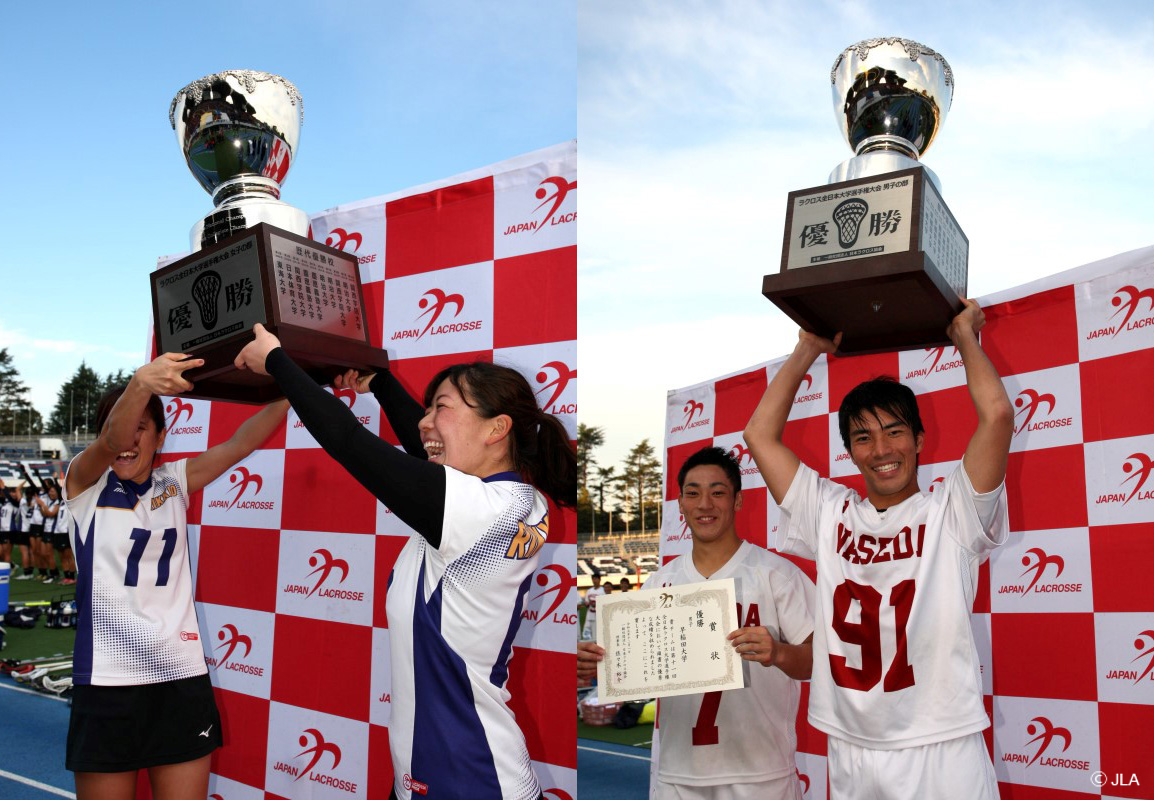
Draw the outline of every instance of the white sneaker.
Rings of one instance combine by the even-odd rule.
[[[25,572],[13,579],[14,580],[28,580],[32,579],[35,575]]]

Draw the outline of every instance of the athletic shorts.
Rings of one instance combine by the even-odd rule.
[[[874,800],[998,800],[999,792],[996,777],[983,734],[979,732],[957,738],[925,745],[891,750],[880,750],[862,747],[831,736],[827,737],[829,782],[829,795],[832,800],[867,798]]]
[[[29,535],[31,539],[38,539],[43,542],[51,545],[53,534],[51,531],[45,531],[44,525],[40,524],[32,524],[30,527]]]
[[[0,530],[0,545],[6,544],[12,541],[11,538],[11,531]]]
[[[751,783],[728,783],[723,785],[703,786],[667,783],[661,780],[656,781],[655,800],[802,800],[803,794],[797,773],[771,780]]]
[[[160,683],[131,686],[74,686],[70,721],[67,739],[66,769],[77,772],[119,772],[196,760],[210,753],[222,744],[221,723],[210,680],[207,675]]]
[[[29,532],[25,531],[12,531],[10,534],[11,542],[15,545],[24,546],[28,546],[30,542]]]
[[[53,545],[56,551],[63,552],[70,549],[70,541],[68,533],[53,533]]]

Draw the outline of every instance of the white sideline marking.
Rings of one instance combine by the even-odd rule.
[[[645,761],[647,762],[651,760],[649,756],[642,756],[605,750],[584,746],[578,745],[577,749],[582,750],[615,756]]]
[[[0,768],[0,778],[6,778],[41,790],[55,795],[76,800],[75,794],[44,783],[5,771]]]
[[[38,697],[42,697],[60,702],[68,703],[68,699],[53,694],[49,694],[22,687],[10,685],[5,682],[0,682],[0,688],[6,689],[23,693]]]

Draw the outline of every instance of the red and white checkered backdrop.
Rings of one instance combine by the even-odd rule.
[[[388,745],[390,710],[389,627],[385,612],[386,579],[410,531],[322,451],[291,411],[285,423],[263,447],[190,499],[189,534],[201,635],[224,724],[225,746],[213,755],[210,797],[222,799],[388,797],[393,778]],[[576,144],[572,141],[427,186],[326,210],[311,217],[311,237],[359,256],[371,344],[388,349],[393,371],[416,398],[436,371],[452,363],[483,359],[516,367],[529,379],[545,409],[558,415],[576,436]],[[514,645],[509,684],[514,710],[548,799],[567,800],[576,796],[575,727],[571,683],[556,678],[572,674],[576,636],[575,516],[556,509]],[[226,440],[258,407],[166,397],[168,431],[163,460],[186,457]],[[338,393],[369,430],[396,444],[397,440],[371,394]],[[443,307],[435,326],[428,324],[430,303]],[[313,765],[306,749],[321,756]]]
[[[1106,259],[980,300],[988,319],[981,342],[1001,375],[1017,414],[1007,473],[1011,538],[982,567],[972,623],[981,661],[985,702],[993,723],[986,733],[1003,797],[1030,800],[1154,797],[1154,479],[1154,246]],[[884,373],[897,377],[916,391],[927,434],[919,471],[920,486],[930,489],[958,463],[976,421],[956,349],[945,347],[816,361],[800,388],[784,436],[799,457],[824,475],[864,493],[864,483],[841,446],[836,411],[844,395],[859,382]],[[668,393],[662,555],[664,561],[691,549],[690,535],[677,509],[676,473],[689,453],[715,443],[741,459],[744,506],[738,517],[738,532],[758,545],[774,544],[779,513],[742,439],[742,429],[784,357],[746,370]],[[825,736],[806,723],[808,684],[804,684],[798,723],[798,766],[808,798],[827,798]],[[792,558],[813,578],[813,562]],[[1095,785],[1095,772],[1104,773],[1105,787]]]

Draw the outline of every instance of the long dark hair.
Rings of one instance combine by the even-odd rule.
[[[576,455],[566,430],[558,418],[541,410],[530,385],[523,375],[514,369],[486,362],[474,362],[454,365],[442,370],[433,377],[426,390],[424,400],[426,408],[431,406],[437,389],[447,378],[459,392],[466,403],[486,420],[504,414],[511,418],[510,455],[517,470],[534,486],[547,495],[559,506],[575,507],[577,478]]]

